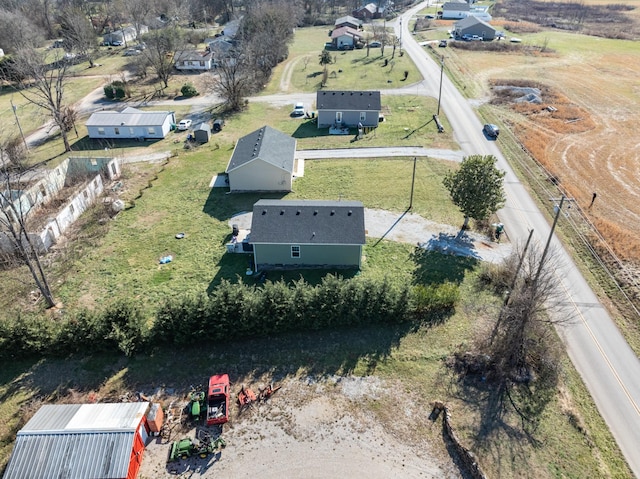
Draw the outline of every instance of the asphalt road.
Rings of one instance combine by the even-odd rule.
[[[566,307],[561,318],[568,321],[557,326],[560,335],[563,339],[570,357],[594,399],[600,413],[605,420],[636,477],[640,477],[640,362],[623,337],[609,315],[587,283],[569,255],[555,236],[551,240],[551,248],[560,259],[561,265],[556,270],[557,287],[563,293]],[[482,125],[470,104],[444,75],[442,85],[441,108],[453,128],[455,137],[465,154],[492,154],[498,158],[498,166],[505,171],[506,206],[498,213],[512,242],[525,241],[530,230],[534,230],[533,239],[541,248],[545,245],[551,229],[549,222],[542,214],[501,153],[496,142],[487,140],[482,132]],[[396,31],[402,26],[403,49],[410,55],[426,80],[422,83],[427,93],[437,98],[440,83],[441,65],[433,60],[413,38],[407,28],[410,17],[430,2],[423,2],[400,17],[396,25]],[[446,57],[446,49],[442,48],[442,54]]]

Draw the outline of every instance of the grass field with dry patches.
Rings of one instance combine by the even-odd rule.
[[[640,51],[636,42],[598,38],[563,32],[547,30],[523,36],[523,42],[535,45],[546,44],[553,53],[544,55],[521,55],[451,49],[449,53],[454,58],[450,63],[456,66],[455,74],[474,76],[472,95],[491,98],[491,85],[497,81],[503,84],[507,82],[530,81],[540,83],[550,94],[542,105],[523,107],[503,104],[497,108],[496,115],[503,117],[521,142],[558,178],[565,189],[589,214],[601,233],[620,256],[634,262],[640,261],[640,241],[637,234],[640,229],[640,134],[637,127],[640,120]],[[547,105],[557,106],[559,112],[552,113],[541,111]],[[562,109],[571,108],[572,113],[561,118]],[[588,208],[595,191],[598,197],[592,208]]]

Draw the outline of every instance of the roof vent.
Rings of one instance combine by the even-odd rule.
[[[262,215],[266,215],[267,214],[267,210],[263,210],[262,213]]]
[[[351,216],[352,214],[352,210],[348,210],[348,216]]]
[[[301,214],[301,210],[297,210],[296,215],[300,215]]]
[[[284,215],[285,211],[284,209],[280,211],[280,215]]]
[[[331,216],[335,215],[335,210],[331,210],[330,216],[331,214]]]
[[[314,210],[313,214],[314,216],[318,214],[318,210]]]

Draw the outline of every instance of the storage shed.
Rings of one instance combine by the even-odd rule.
[[[12,454],[2,479],[49,479],[54,478],[77,479],[136,479],[140,467],[148,433],[145,414],[150,405],[149,401],[128,403],[44,405],[18,433]]]
[[[206,143],[209,141],[211,134],[211,126],[207,123],[201,123],[194,128],[193,132],[195,141],[199,143]]]

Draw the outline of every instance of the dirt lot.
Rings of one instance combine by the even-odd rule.
[[[157,437],[147,446],[140,474],[141,479],[177,477],[203,478],[224,477],[299,478],[367,477],[372,479],[393,477],[414,478],[457,478],[461,477],[443,445],[435,450],[419,432],[426,430],[430,439],[441,434],[441,422],[428,420],[429,412],[416,407],[407,395],[400,395],[394,387],[375,377],[351,377],[333,376],[319,379],[306,376],[286,379],[277,385],[283,386],[267,402],[254,405],[240,414],[237,404],[233,404],[229,423],[224,425],[222,435],[227,444],[226,448],[206,459],[192,458],[166,464],[171,441],[185,437],[195,437],[195,428],[174,431],[169,442]],[[402,431],[394,419],[400,415],[400,422],[411,425]],[[257,392],[260,385],[251,386]],[[385,410],[392,405],[393,411]]]

